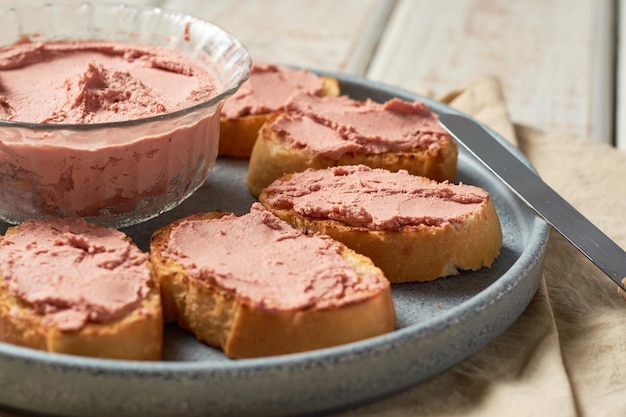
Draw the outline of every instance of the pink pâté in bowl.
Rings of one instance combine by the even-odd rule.
[[[0,32],[0,190],[0,219],[10,223],[19,223],[29,218],[79,217],[108,226],[123,227],[142,222],[176,206],[203,184],[216,160],[219,134],[219,116],[222,105],[249,76],[251,60],[246,48],[234,37],[216,25],[185,14],[147,7],[114,4],[50,4],[32,5],[0,9],[0,19],[5,27]]]

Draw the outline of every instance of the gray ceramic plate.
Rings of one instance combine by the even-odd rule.
[[[232,415],[289,416],[330,412],[381,398],[419,383],[455,365],[498,336],[520,316],[538,288],[549,228],[481,165],[461,150],[458,180],[486,188],[492,195],[502,223],[504,238],[503,248],[493,267],[429,283],[394,285],[393,293],[398,319],[396,332],[360,342],[306,353],[251,360],[230,360],[217,351],[196,342],[194,338],[172,325],[166,327],[165,355],[163,362],[145,363],[94,359],[44,353],[0,343],[0,404],[18,410],[68,416],[228,416]],[[176,209],[148,222],[125,230],[146,250],[150,233],[162,225],[196,211],[227,210],[243,215],[253,201],[245,187],[246,161],[221,160],[202,188]],[[405,91],[350,76],[330,74],[340,79],[343,92],[357,99],[371,98],[380,101],[396,96],[408,100],[422,98]],[[423,99],[436,112],[455,112],[440,103]]]

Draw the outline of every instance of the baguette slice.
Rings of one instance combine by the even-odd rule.
[[[254,64],[252,68],[250,77],[235,95],[228,100],[223,109],[220,121],[220,138],[218,150],[218,155],[239,158],[249,158],[260,129],[265,122],[280,113],[291,96],[298,91],[310,91],[320,96],[339,96],[339,84],[335,78],[327,76],[320,76],[305,70],[297,70],[282,66]],[[236,101],[244,100],[249,105],[240,109],[241,105],[233,105]],[[315,81],[309,85],[310,80]]]
[[[348,166],[319,170],[310,170],[300,173],[288,174],[265,189],[258,199],[266,208],[295,227],[329,235],[354,250],[372,259],[392,283],[423,281],[430,281],[441,277],[458,274],[460,270],[476,270],[484,266],[491,266],[499,252],[502,242],[502,232],[498,216],[489,194],[478,187],[440,183],[421,177],[413,176],[404,171],[394,172],[362,166]]]
[[[147,255],[142,253],[119,232],[75,220],[29,221],[9,229],[0,242],[0,341],[49,352],[102,358],[136,360],[160,360],[163,342],[163,324],[158,284]],[[121,248],[122,265],[133,264],[127,268],[134,271],[132,284],[127,287],[124,283],[131,276],[107,252],[112,241]],[[118,304],[114,313],[107,312],[107,303],[116,300],[121,291],[126,298],[130,290],[140,294],[136,299],[131,295],[127,305]],[[93,270],[95,280],[86,285],[85,274],[86,270]],[[84,299],[75,305],[77,297]],[[21,246],[25,241],[30,248]],[[54,247],[48,246],[44,241],[51,243]],[[63,262],[59,256],[69,261]]]
[[[221,211],[194,215],[166,226],[154,234],[151,243],[152,260],[160,280],[166,321],[176,320],[181,327],[191,332],[202,342],[223,350],[228,357],[248,358],[292,353],[328,347],[359,340],[392,331],[395,326],[395,315],[389,283],[369,259],[324,236],[308,236],[292,228],[255,203],[248,214],[238,217]],[[332,263],[330,267],[303,277],[291,254],[307,258],[315,264]],[[322,245],[333,249],[321,254],[310,249]],[[289,252],[292,243],[300,248],[300,252]],[[341,283],[345,273],[348,284]],[[282,252],[275,260],[272,254]],[[189,238],[188,246],[182,243]]]
[[[394,171],[405,170],[414,175],[424,176],[439,181],[452,181],[456,178],[458,149],[452,137],[438,125],[437,117],[421,102],[409,103],[395,98],[381,105],[368,100],[364,102],[352,100],[345,96],[322,98],[301,94],[294,97],[284,112],[269,120],[261,128],[250,158],[247,185],[256,198],[264,188],[284,174],[303,171],[308,168],[321,169],[335,166],[362,165]]]

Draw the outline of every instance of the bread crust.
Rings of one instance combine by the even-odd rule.
[[[150,269],[151,276],[149,293],[139,307],[120,318],[103,323],[88,323],[78,331],[63,331],[52,325],[44,323],[44,316],[38,313],[26,302],[10,294],[7,284],[0,275],[0,341],[34,349],[55,353],[113,359],[136,360],[160,360],[162,355],[163,341],[163,322],[158,284],[152,266],[148,263],[146,267]],[[15,233],[17,228],[11,228],[8,233]]]
[[[259,131],[266,121],[274,117],[279,112],[273,112],[264,114],[243,116],[236,119],[229,119],[222,117],[220,120],[220,136],[218,148],[218,156],[222,157],[247,158],[249,157],[253,148]]]
[[[218,156],[224,156],[238,158],[249,158],[261,127],[269,120],[280,114],[280,110],[261,114],[246,115],[235,119],[230,119],[223,117],[220,118],[220,139],[218,149]],[[320,76],[324,83],[324,87],[321,96],[338,96],[340,92],[339,85],[337,79],[326,76]]]
[[[382,291],[376,293],[364,301],[332,309],[276,310],[263,309],[246,299],[207,280],[200,280],[190,276],[180,264],[161,255],[167,246],[170,233],[180,220],[161,229],[154,234],[151,243],[152,260],[160,280],[166,321],[177,321],[180,326],[195,335],[197,339],[211,346],[222,349],[227,356],[234,358],[249,358],[294,353],[333,346],[375,336],[392,331],[395,327],[395,313],[389,285]],[[380,270],[368,259],[345,247],[342,255],[354,265],[359,274],[374,273],[386,281]],[[216,219],[228,213],[212,212],[190,216],[195,219]]]
[[[454,180],[457,173],[457,159],[458,149],[452,138],[448,136],[438,151],[420,150],[380,153],[382,154],[346,153],[337,160],[320,156],[303,149],[297,149],[290,146],[288,137],[278,133],[271,129],[271,118],[261,128],[250,158],[247,180],[248,187],[253,196],[258,197],[263,189],[276,180],[288,173],[301,172],[309,168],[322,169],[335,166],[356,165],[364,165],[374,168],[381,168],[394,172],[404,169],[413,175],[425,176],[436,181]]]
[[[259,197],[260,203],[278,217],[297,228],[325,234],[343,243],[356,252],[368,257],[382,270],[389,281],[393,283],[431,281],[438,278],[457,274],[462,270],[476,270],[483,267],[490,267],[499,253],[502,242],[502,230],[496,210],[489,196],[480,211],[464,218],[459,222],[450,223],[440,226],[428,226],[423,224],[403,227],[397,230],[370,230],[364,227],[355,227],[336,220],[324,219],[315,219],[302,216],[292,209],[280,209],[267,204],[270,197],[264,190]],[[282,179],[287,181],[291,175],[287,175]]]

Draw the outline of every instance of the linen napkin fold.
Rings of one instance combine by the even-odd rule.
[[[546,252],[544,272],[539,290],[522,316],[504,333],[471,357],[435,378],[393,397],[339,414],[344,417],[385,416],[484,416],[617,417],[626,416],[626,327],[623,322],[626,317],[626,303],[619,296],[615,285],[589,261],[556,232],[552,231]],[[545,181],[621,246],[626,248],[626,154],[614,148],[576,137],[566,132],[547,133],[511,122],[499,82],[494,78],[488,77],[475,80],[439,99],[488,125],[514,144],[523,152]]]

